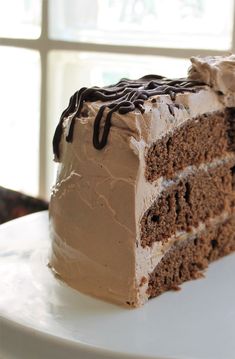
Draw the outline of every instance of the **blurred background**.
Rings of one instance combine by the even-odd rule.
[[[0,0],[0,119],[1,123],[0,138],[0,185],[37,197],[48,200],[55,170],[51,145],[53,133],[62,111],[67,105],[70,96],[82,86],[113,84],[122,77],[137,78],[149,73],[155,73],[171,77],[186,76],[189,65],[189,57],[193,55],[217,55],[235,52],[234,0],[66,0]]]

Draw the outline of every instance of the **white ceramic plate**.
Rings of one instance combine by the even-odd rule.
[[[67,359],[136,358],[212,359],[235,359],[235,254],[231,255],[212,264],[206,274],[206,278],[184,284],[180,292],[168,292],[148,302],[143,308],[131,310],[106,303],[81,294],[68,287],[56,279],[47,266],[50,243],[48,231],[48,212],[42,212],[9,222],[0,227],[0,359]]]

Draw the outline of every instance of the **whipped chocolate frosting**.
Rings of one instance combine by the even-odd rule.
[[[208,85],[216,92],[217,92],[226,107],[235,107],[235,55],[231,55],[229,56],[223,56],[193,57],[191,59],[192,65],[188,73],[188,77],[189,79],[201,81]]]

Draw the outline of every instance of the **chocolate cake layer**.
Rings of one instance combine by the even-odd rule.
[[[145,213],[141,221],[141,246],[151,245],[154,241],[163,241],[167,239],[178,231],[188,231],[192,226],[197,227],[199,223],[218,215],[225,210],[230,211],[235,204],[235,192],[233,192],[235,158],[217,161],[210,166],[193,167],[189,168],[183,173],[172,181],[165,181],[161,194],[157,197],[155,201]]]
[[[203,269],[207,268],[209,263],[230,253],[235,250],[235,216],[233,215],[222,223],[212,226],[208,226],[205,230],[191,238],[181,241],[176,242],[170,250],[165,255],[151,274],[148,287],[148,293],[151,297],[155,297],[165,291],[172,289],[178,289],[178,285],[188,280],[200,277]]]
[[[234,115],[232,111],[221,112],[217,112],[201,115],[196,119],[192,119],[188,121],[173,132],[166,135],[151,146],[146,155],[146,177],[148,181],[152,182],[162,176],[167,178],[171,178],[175,172],[181,170],[190,165],[198,165],[202,163],[209,162],[216,158],[223,156],[228,151],[235,149],[235,132]]]

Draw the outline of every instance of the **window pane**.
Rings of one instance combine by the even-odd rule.
[[[19,38],[35,39],[40,37],[41,31],[41,18],[42,0],[0,0],[0,37]]]
[[[49,79],[50,87],[49,94],[52,97],[50,102],[53,109],[53,113],[52,117],[57,121],[62,110],[67,106],[70,96],[82,86],[107,85],[117,82],[120,78],[124,77],[136,79],[150,73],[155,73],[169,77],[183,77],[187,75],[187,69],[190,65],[189,61],[185,59],[168,58],[164,57],[149,56],[127,55],[88,52],[80,52],[52,51],[49,56]]]
[[[38,191],[39,128],[40,85],[40,58],[39,53],[35,51],[4,47],[0,47],[0,78],[1,120],[0,143],[0,185],[34,195],[37,195]]]
[[[52,38],[86,42],[114,44],[122,44],[180,48],[198,48],[221,49],[230,49],[232,40],[233,6],[233,0],[215,1],[211,0],[95,0],[50,0],[49,15],[49,33]]]

